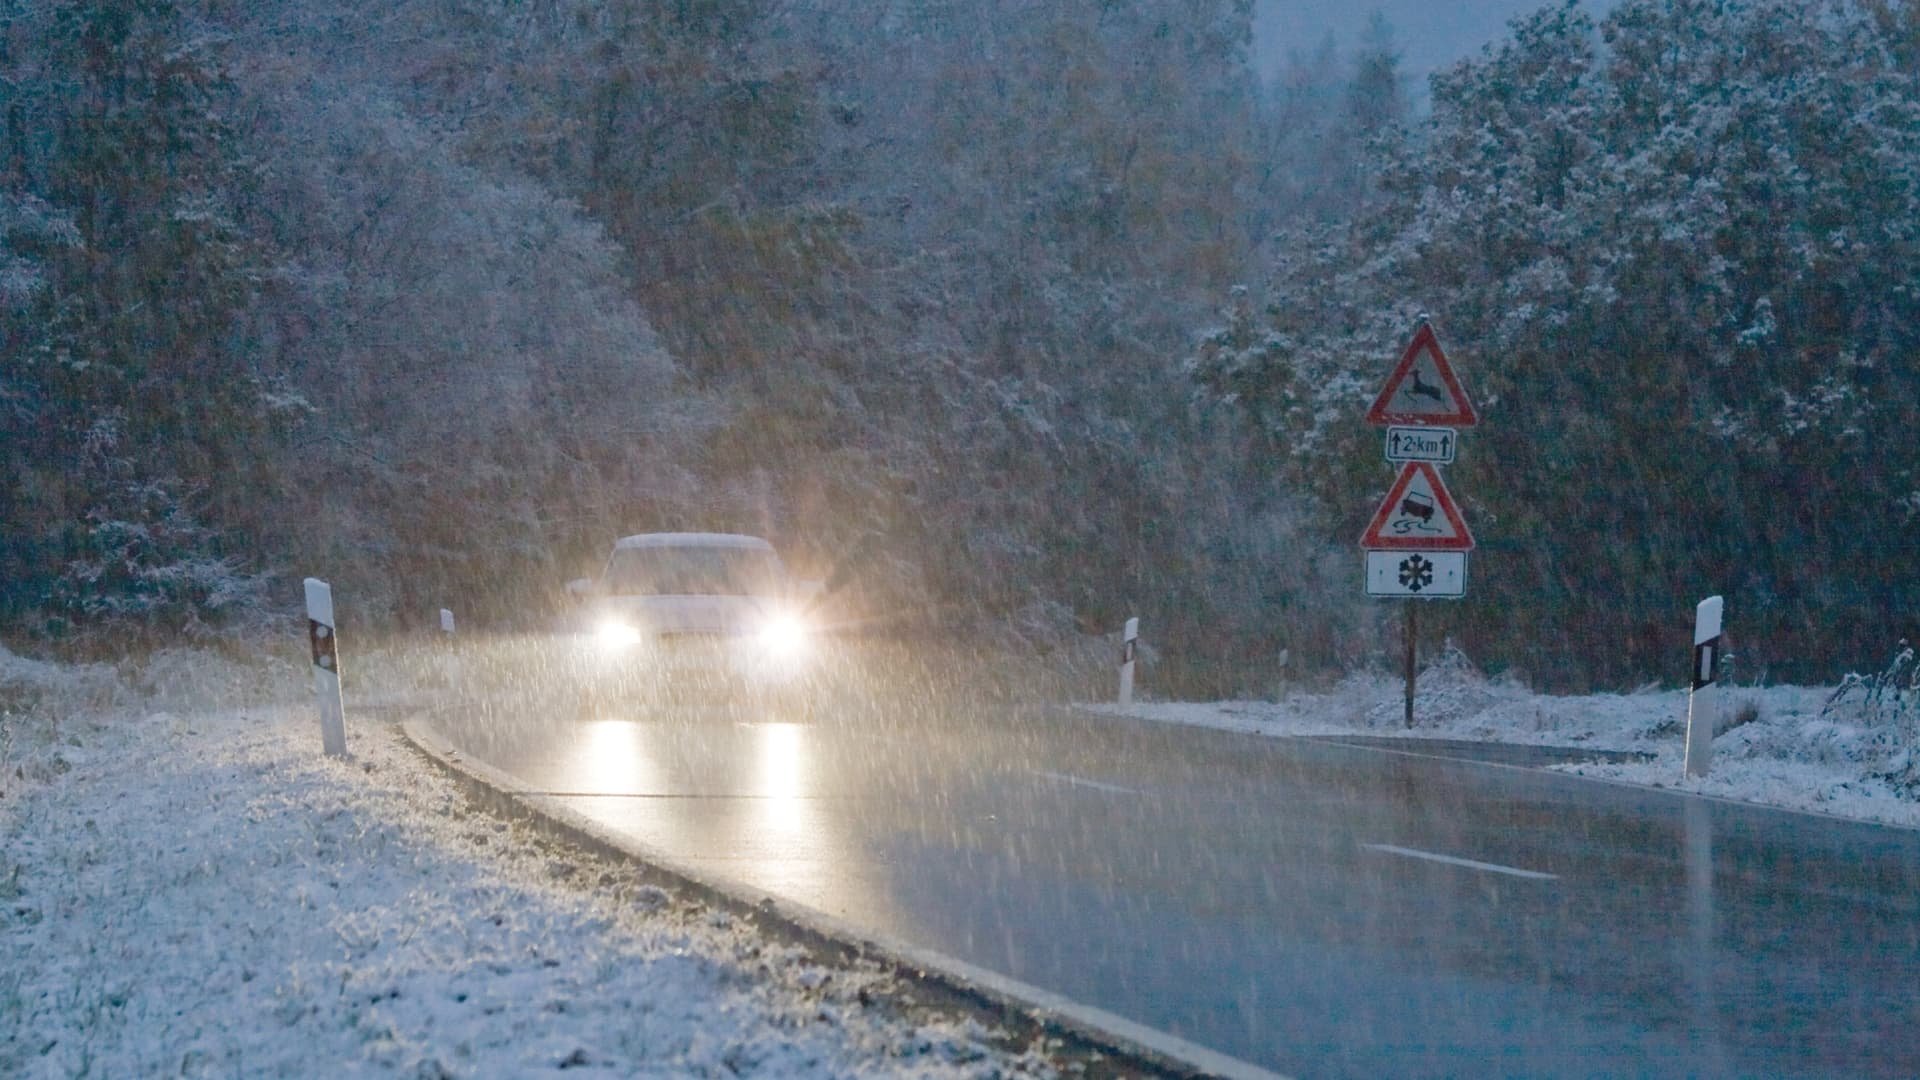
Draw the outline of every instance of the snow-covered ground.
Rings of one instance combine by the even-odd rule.
[[[1043,1076],[1055,1071],[1043,1056],[998,1050],[978,1023],[912,1017],[891,1006],[878,971],[821,965],[720,912],[681,900],[616,866],[563,859],[504,822],[464,812],[452,783],[403,746],[387,725],[356,724],[350,761],[323,759],[311,706],[284,701],[309,678],[300,665],[228,664],[206,654],[164,654],[137,667],[55,667],[0,652],[0,1076],[518,1076],[563,1069],[575,1076]]]
[[[1887,778],[1910,768],[1900,725],[1912,738],[1912,713],[1920,704],[1911,694],[1873,706],[1859,687],[1832,709],[1825,708],[1837,688],[1727,686],[1721,691],[1722,717],[1707,778],[1685,777],[1683,764],[1688,694],[1683,690],[1568,696],[1544,696],[1512,683],[1486,679],[1454,652],[1423,672],[1417,684],[1415,728],[1404,726],[1404,684],[1383,674],[1349,676],[1329,691],[1297,689],[1274,700],[1200,703],[1134,702],[1128,716],[1276,737],[1360,735],[1417,739],[1454,739],[1634,752],[1652,756],[1644,761],[1555,765],[1568,773],[1909,827],[1920,827],[1920,790]],[[1087,706],[1112,715],[1116,705]]]

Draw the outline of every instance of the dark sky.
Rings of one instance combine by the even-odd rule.
[[[1380,9],[1392,26],[1402,55],[1403,70],[1419,84],[1416,96],[1423,98],[1426,77],[1435,69],[1478,51],[1483,45],[1503,35],[1508,20],[1559,0],[1256,0],[1256,62],[1262,76],[1270,79],[1292,49],[1308,55],[1329,31],[1335,33],[1343,55],[1356,45],[1372,11]],[[1614,0],[1584,0],[1596,12],[1611,7]]]

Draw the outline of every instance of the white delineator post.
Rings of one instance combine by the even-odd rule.
[[[310,641],[324,752],[328,756],[343,757],[347,754],[344,727],[344,711],[336,643],[336,627],[330,584],[315,578],[306,578],[304,582]]]
[[[1120,667],[1119,704],[1123,709],[1132,705],[1135,664],[1139,621],[1138,617],[1130,617],[1124,625]]]
[[[445,633],[451,635],[455,633],[455,621],[453,612],[449,609],[442,608],[439,613],[441,630]]]
[[[1721,652],[1723,601],[1722,596],[1712,596],[1700,602],[1696,609],[1692,678],[1685,750],[1685,773],[1690,776],[1707,776],[1710,767],[1712,740],[1719,713],[1719,692],[1716,684],[1718,659]]]

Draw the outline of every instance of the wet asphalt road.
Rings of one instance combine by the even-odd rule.
[[[612,711],[601,718],[513,724],[492,720],[446,731],[466,751],[686,864],[1068,996],[1256,1064],[1303,1076],[1920,1076],[1920,834],[1578,780],[1557,774],[1320,741],[1260,738],[1039,709],[793,724],[698,710],[647,716]]]

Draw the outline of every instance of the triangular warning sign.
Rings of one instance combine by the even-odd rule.
[[[1422,323],[1366,416],[1367,423],[1378,425],[1398,424],[1467,427],[1477,425],[1477,414],[1440,346],[1430,324]]]
[[[1431,464],[1424,462],[1410,462],[1405,464],[1361,538],[1361,548],[1371,550],[1471,550],[1474,546],[1474,540],[1450,493]]]

